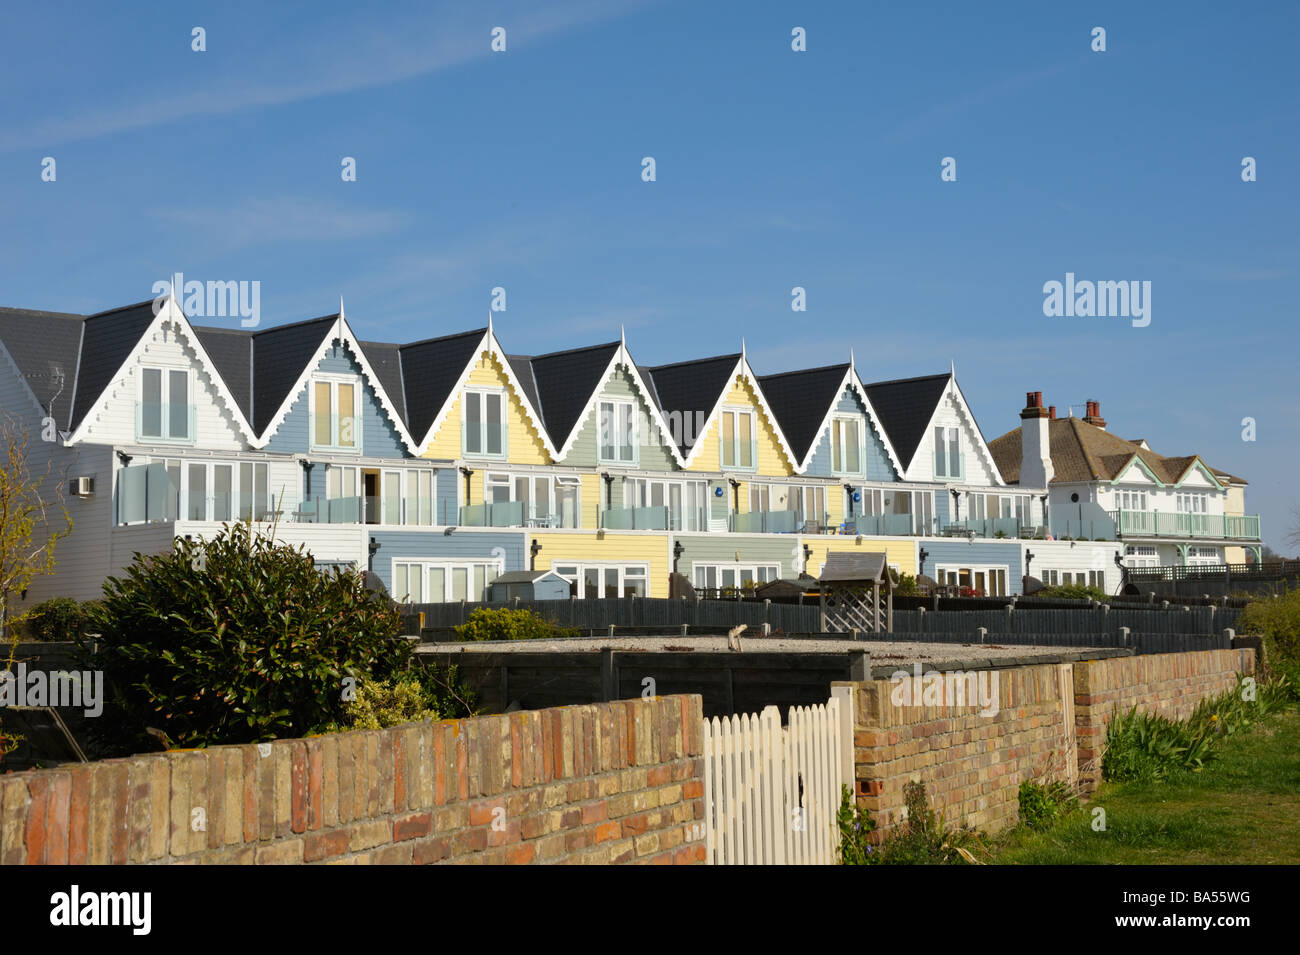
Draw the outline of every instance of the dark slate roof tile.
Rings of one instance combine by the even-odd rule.
[[[81,338],[84,327],[84,316],[18,308],[0,308],[0,339],[36,398],[62,427],[69,426]]]
[[[254,335],[253,350],[254,373],[253,420],[254,431],[259,435],[265,431],[303,373],[314,355],[331,332],[338,317],[337,314],[261,330]]]
[[[358,341],[364,356],[379,381],[380,386],[389,398],[402,421],[409,428],[407,416],[400,350],[400,346],[393,344]]]
[[[742,356],[740,353],[652,367],[648,370],[659,398],[661,409],[671,422],[673,413],[677,413],[682,421],[693,421],[708,415],[731,384],[731,375]],[[695,433],[694,425],[680,428],[682,438]],[[689,452],[690,446],[683,443],[678,446],[683,454]]]
[[[536,383],[535,407],[539,405],[553,443],[557,448],[566,441],[592,396],[603,383],[603,373],[620,347],[619,341],[532,357],[529,363]]]
[[[864,384],[868,398],[905,470],[909,468],[935,410],[939,403],[951,377],[950,373]]]
[[[820,435],[820,427],[827,413],[841,398],[843,380],[850,366],[846,363],[837,365],[758,377],[760,387],[798,461],[802,462]]]
[[[128,357],[155,318],[153,306],[154,299],[95,314],[85,320],[85,331],[81,351],[82,358],[77,378],[71,427],[74,431],[99,398],[112,383]]]
[[[480,329],[401,346],[400,350],[410,434],[416,442],[421,442],[464,371],[477,352],[487,330]]]
[[[253,336],[249,332],[231,329],[193,326],[195,333],[239,407],[246,420],[251,420],[252,408],[252,368]]]

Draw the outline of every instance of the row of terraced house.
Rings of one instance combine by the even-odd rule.
[[[741,352],[652,367],[638,365],[624,340],[536,356],[509,354],[491,326],[403,345],[360,340],[344,314],[256,330],[195,326],[172,297],[91,315],[0,308],[0,405],[28,426],[33,471],[49,468],[63,485],[75,532],[56,549],[57,572],[33,583],[24,600],[92,597],[137,554],[164,551],[176,537],[209,535],[233,519],[263,523],[286,542],[304,545],[320,566],[368,567],[397,598],[417,603],[484,599],[493,580],[508,571],[551,570],[578,596],[668,596],[673,572],[709,590],[818,573],[829,551],[884,552],[891,568],[994,595],[1020,593],[1025,578],[1119,589],[1124,567],[1240,562],[1260,548],[1259,519],[1244,513],[1244,482],[1193,455],[1170,457],[1110,433],[1095,401],[1082,418],[1059,416],[1031,391],[1017,429],[987,441],[952,369],[924,377],[864,382],[855,361],[760,375]]]

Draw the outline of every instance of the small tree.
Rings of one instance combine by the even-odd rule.
[[[87,667],[104,671],[110,701],[121,717],[98,721],[123,732],[100,740],[111,751],[139,749],[152,734],[175,746],[190,747],[301,736],[317,728],[344,721],[346,706],[363,680],[385,681],[410,659],[410,646],[400,635],[399,611],[387,597],[366,589],[358,572],[318,572],[311,556],[237,522],[209,541],[177,540],[170,552],[153,556],[138,555],[123,577],[107,579],[103,604],[90,610],[99,650],[85,654]]]
[[[21,625],[31,613],[31,608],[19,613],[13,612],[14,596],[22,595],[36,577],[52,573],[55,567],[54,548],[57,542],[71,532],[72,520],[63,502],[61,481],[48,481],[53,465],[53,457],[49,459],[43,472],[34,475],[30,463],[28,449],[29,435],[21,423],[9,413],[0,411],[0,632],[7,643],[6,668],[13,668]],[[14,748],[18,738],[5,733],[0,726],[0,757]]]

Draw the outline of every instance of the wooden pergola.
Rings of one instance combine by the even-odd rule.
[[[892,607],[893,582],[884,553],[829,552],[820,577],[820,604],[821,628],[823,632],[892,632]]]

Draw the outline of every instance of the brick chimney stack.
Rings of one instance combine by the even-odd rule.
[[[1090,400],[1086,402],[1086,412],[1083,421],[1104,431],[1106,427],[1106,422],[1101,416],[1099,402],[1095,400]]]
[[[1049,406],[1049,420],[1056,420],[1056,406],[1052,405],[1054,406]]]
[[[1050,453],[1050,432],[1049,423],[1053,413],[1043,406],[1042,392],[1027,392],[1026,406],[1021,412],[1022,460],[1018,482],[1021,487],[1046,489],[1054,474]]]

